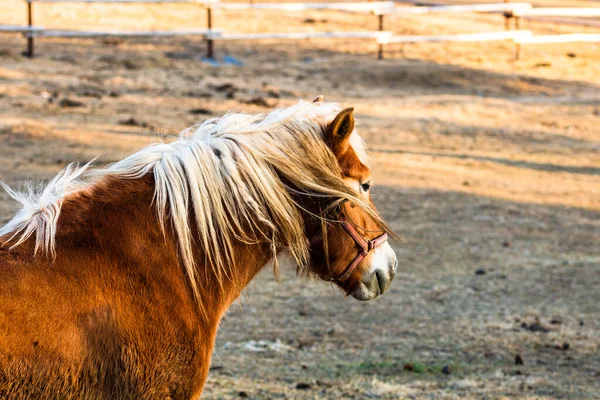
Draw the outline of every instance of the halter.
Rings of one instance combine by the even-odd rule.
[[[359,264],[367,257],[368,253],[383,244],[388,240],[388,234],[385,232],[373,239],[367,239],[359,233],[351,222],[345,217],[343,213],[341,213],[338,221],[353,239],[360,249],[357,255],[337,278],[332,278],[329,280],[341,283],[347,280]],[[313,246],[323,239],[322,232],[318,232],[310,241],[310,245]],[[349,200],[344,200],[339,204],[340,206]]]

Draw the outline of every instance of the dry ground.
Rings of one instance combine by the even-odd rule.
[[[524,60],[514,61],[511,43],[414,45],[390,48],[384,61],[374,60],[375,44],[362,41],[314,41],[217,44],[220,56],[230,53],[246,65],[213,67],[199,61],[205,46],[196,38],[118,41],[92,40],[38,40],[39,57],[30,61],[19,55],[25,44],[19,36],[0,35],[0,179],[14,185],[51,176],[69,161],[86,161],[98,155],[97,164],[115,161],[159,136],[167,138],[189,125],[230,110],[257,112],[321,94],[355,108],[362,133],[372,150],[376,204],[404,241],[396,245],[401,268],[391,291],[369,304],[347,299],[326,284],[296,279],[290,267],[279,285],[268,270],[252,283],[241,301],[230,311],[221,327],[204,399],[256,398],[261,399],[463,398],[600,399],[600,44],[527,47]],[[188,6],[164,5],[146,6],[36,5],[36,22],[47,27],[145,29],[204,26],[205,12]],[[374,17],[328,12],[304,14],[216,12],[217,26],[232,32],[374,29]],[[404,34],[494,31],[504,27],[499,15],[439,15],[388,20],[388,28]],[[0,23],[22,23],[25,9],[20,2],[0,1]],[[537,33],[595,31],[588,28],[526,22]],[[0,193],[0,223],[10,219],[14,205]],[[572,1],[578,5],[594,5],[589,1]]]

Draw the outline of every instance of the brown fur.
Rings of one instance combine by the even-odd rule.
[[[211,354],[219,322],[227,308],[268,260],[271,254],[268,245],[236,245],[237,264],[232,267],[233,277],[222,286],[216,284],[214,275],[203,269],[202,250],[197,251],[199,299],[195,299],[178,256],[177,241],[169,230],[163,233],[152,204],[154,185],[152,175],[132,180],[106,178],[88,191],[66,199],[63,205],[56,236],[56,259],[40,254],[33,256],[33,238],[12,249],[0,248],[0,398],[22,398],[145,399],[158,398],[187,399],[199,396],[208,372]],[[328,263],[321,248],[311,252],[311,268],[323,278],[340,272],[356,254],[354,241],[335,224],[328,231],[329,246]],[[330,145],[336,152],[344,175],[371,174],[350,149],[339,142],[348,139],[342,136]],[[364,211],[346,204],[343,209],[346,215],[367,232],[380,230]],[[319,230],[316,219],[305,213],[306,233],[308,238]],[[360,279],[362,272],[360,265],[343,287],[348,293]],[[316,213],[318,207],[304,199],[306,209]],[[7,241],[0,237],[0,245]]]

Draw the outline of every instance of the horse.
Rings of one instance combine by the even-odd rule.
[[[228,308],[263,266],[272,264],[278,274],[278,255],[288,253],[301,275],[326,280],[357,300],[370,300],[387,291],[396,272],[397,258],[387,239],[392,234],[370,199],[372,180],[365,147],[354,128],[353,109],[319,99],[313,102],[305,101],[261,115],[230,113],[184,130],[178,139],[169,143],[154,143],[107,167],[69,165],[44,187],[19,192],[2,185],[22,207],[0,231],[0,397],[48,399],[67,398],[96,399],[191,399],[200,397],[209,370],[218,324]]]

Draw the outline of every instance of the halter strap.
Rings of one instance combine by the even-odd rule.
[[[367,257],[368,253],[383,244],[388,240],[388,234],[385,232],[373,239],[365,239],[342,213],[338,222],[341,223],[346,231],[354,240],[356,244],[360,247],[360,251],[350,264],[346,268],[337,278],[333,278],[332,280],[342,283],[347,280],[359,264]],[[322,232],[320,230],[310,241],[310,245],[313,246],[319,243],[323,238]]]
[[[368,253],[384,243],[388,240],[388,234],[385,232],[373,239],[365,239],[356,229],[353,224],[348,221],[342,213],[340,220],[341,224],[354,240],[355,242],[361,249],[359,253],[349,265],[341,274],[337,279],[339,282],[343,282],[349,278],[351,274],[362,261],[367,257]]]

